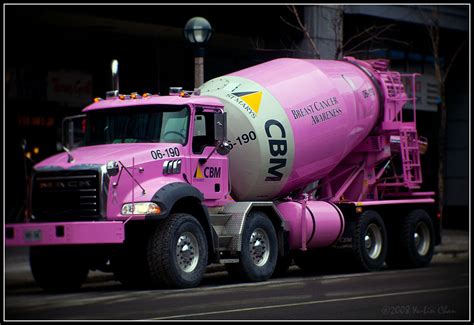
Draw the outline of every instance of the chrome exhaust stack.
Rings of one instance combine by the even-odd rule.
[[[107,92],[106,95],[106,99],[117,98],[119,94],[119,85],[118,60],[114,59],[111,64],[112,80],[112,90]]]

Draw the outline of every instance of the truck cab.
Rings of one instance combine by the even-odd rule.
[[[145,193],[138,191],[133,198],[139,200],[151,199],[154,194],[150,188],[159,189],[168,184],[179,182],[191,185],[201,192],[207,204],[214,205],[227,198],[229,190],[227,157],[220,154],[225,138],[225,115],[222,104],[218,100],[202,97],[187,97],[179,96],[148,96],[137,99],[120,99],[100,101],[87,107],[84,111],[87,117],[85,146],[106,146],[108,152],[124,148],[124,159],[121,163],[130,166],[135,162],[134,168],[138,168],[139,172],[133,175],[148,188]],[[110,218],[119,217],[118,210],[113,208],[114,203],[109,200]],[[123,190],[123,199],[131,198],[131,193]],[[99,163],[115,163],[107,158]],[[119,176],[112,176],[111,181],[116,182],[113,178]]]
[[[137,211],[133,204],[142,206],[146,202],[153,202],[153,196],[162,188],[174,183],[180,183],[191,186],[199,191],[207,205],[217,205],[227,198],[229,191],[227,156],[222,155],[222,144],[225,139],[225,115],[222,104],[217,100],[203,97],[157,96],[148,96],[133,98],[125,96],[104,100],[98,100],[84,109],[85,117],[83,144],[68,153],[64,152],[49,158],[36,165],[34,179],[38,182],[32,189],[41,193],[41,189],[53,190],[55,186],[64,187],[79,185],[82,183],[51,183],[50,179],[40,176],[53,170],[60,171],[84,170],[88,167],[97,166],[103,173],[99,176],[102,183],[110,183],[111,194],[101,203],[105,206],[79,201],[86,209],[93,205],[104,213],[97,219],[122,220],[131,216],[139,219],[145,215]],[[39,204],[33,194],[33,219],[38,206],[52,206],[46,197],[42,197]],[[160,206],[160,210],[164,210],[166,206]],[[82,217],[77,215],[78,221]],[[165,203],[155,202],[159,205]]]
[[[107,254],[97,257],[102,265],[113,255],[117,265],[127,264],[129,249],[136,250],[136,244],[117,246],[113,245],[130,242],[132,238],[145,234],[151,222],[169,219],[171,214],[186,213],[194,218],[194,228],[201,227],[202,236],[187,231],[189,242],[194,242],[195,254],[206,255],[202,268],[209,262],[217,260],[218,239],[209,219],[208,207],[221,206],[229,201],[229,177],[226,136],[226,116],[221,102],[217,99],[195,96],[182,92],[170,96],[146,95],[140,96],[136,94],[114,96],[105,100],[96,98],[93,103],[85,108],[82,125],[84,136],[79,147],[68,149],[35,165],[30,196],[31,214],[25,224],[12,225],[6,228],[6,245],[32,246],[32,270],[48,290],[56,286],[44,279],[47,272],[52,272],[53,266],[42,267],[34,260],[43,260],[49,245],[65,248],[100,244],[113,247]],[[131,268],[116,270],[124,282],[134,282],[141,277]],[[184,251],[181,258],[190,263],[196,260]],[[183,267],[182,272],[192,274],[189,268]],[[52,263],[58,270],[64,268]],[[130,220],[133,226],[125,227]],[[91,255],[91,251],[80,255]],[[60,253],[63,259],[67,254]],[[183,245],[187,249],[192,245]]]

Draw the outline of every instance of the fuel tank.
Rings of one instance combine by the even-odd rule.
[[[306,231],[305,240],[305,244],[308,249],[312,249],[320,247],[327,247],[333,245],[341,236],[344,230],[345,224],[342,212],[340,211],[338,207],[331,203],[323,201],[308,201],[303,216],[303,204],[295,201],[283,202],[277,204],[277,208],[283,217],[289,229],[289,248],[292,250],[302,248],[302,236]],[[305,231],[302,231],[302,219],[306,223],[304,226]]]
[[[232,194],[236,200],[271,200],[285,195],[325,176],[359,144],[374,128],[380,116],[379,98],[377,86],[366,71],[353,63],[347,61],[331,60],[314,60],[285,58],[271,61],[210,80],[201,86],[201,95],[219,98],[224,103],[228,118],[228,139],[233,147],[230,154],[230,167]]]

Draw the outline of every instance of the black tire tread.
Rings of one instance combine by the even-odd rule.
[[[353,266],[353,270],[358,271],[375,271],[381,269],[383,265],[387,251],[387,234],[384,222],[380,215],[376,211],[372,210],[367,210],[362,214],[356,222],[353,236],[352,251]],[[368,260],[368,257],[366,257],[364,252],[365,248],[362,242],[361,236],[365,236],[365,228],[369,223],[370,219],[372,219],[381,226],[382,233],[383,239],[383,245],[381,255],[378,260],[378,262]]]
[[[240,253],[240,261],[236,264],[229,264],[225,267],[231,276],[243,281],[256,282],[268,280],[273,274],[277,263],[278,247],[276,232],[272,223],[265,214],[259,211],[252,211],[247,218],[242,237],[242,250]],[[267,232],[269,243],[272,247],[268,263],[270,270],[269,272],[265,272],[255,269],[248,256],[243,255],[247,254],[245,245],[246,247],[247,238],[251,233],[250,225],[255,223],[262,224],[258,227],[268,226]],[[255,229],[258,226],[254,226]]]
[[[170,246],[175,244],[173,239],[175,231],[184,221],[183,220],[188,219],[188,222],[194,222],[200,229],[205,242],[200,244],[207,244],[204,231],[198,221],[190,215],[185,213],[176,213],[160,223],[157,227],[154,234],[150,238],[148,245],[148,263],[152,281],[152,285],[159,287],[168,287],[183,288],[190,287],[189,283],[180,278],[180,277],[174,266],[173,257],[169,252],[173,248]],[[207,265],[207,245],[203,250],[206,255],[201,257],[205,259],[203,274]]]
[[[405,216],[401,222],[399,236],[394,237],[397,238],[392,243],[395,247],[391,250],[390,259],[387,260],[387,264],[395,268],[416,268],[425,266],[429,264],[434,253],[434,230],[432,222],[428,214],[424,210],[418,209],[412,211]],[[412,234],[414,230],[413,228],[418,222],[423,220],[427,223],[430,234],[430,247],[429,251],[425,257],[419,256],[412,245]]]

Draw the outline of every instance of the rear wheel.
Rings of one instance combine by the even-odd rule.
[[[245,224],[242,236],[240,259],[239,263],[227,265],[226,268],[232,276],[236,276],[243,280],[255,282],[260,281],[265,281],[271,277],[276,267],[278,253],[277,236],[273,224],[264,213],[258,211],[254,211],[249,214]]]
[[[362,271],[373,271],[378,270],[383,267],[383,266],[387,252],[387,234],[384,222],[380,215],[376,211],[370,210],[366,210],[356,222],[355,228],[352,241],[352,255],[354,259],[356,268]]]
[[[398,236],[394,235],[390,243],[392,247],[390,248],[389,255],[387,259],[387,264],[392,267],[407,267],[409,268],[426,266],[430,263],[434,253],[434,229],[432,221],[428,214],[423,210],[418,209],[410,212],[401,222]]]
[[[79,289],[86,280],[89,270],[88,264],[81,247],[73,247],[55,246],[41,247],[30,247],[30,267],[35,281],[44,291],[56,293],[74,291]]]

